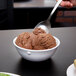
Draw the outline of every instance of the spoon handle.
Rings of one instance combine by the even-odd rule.
[[[58,0],[51,13],[50,12],[50,17],[49,15],[48,19],[49,21],[51,17],[57,8],[61,2],[63,0]]]

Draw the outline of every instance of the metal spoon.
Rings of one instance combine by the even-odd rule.
[[[58,1],[54,7],[52,11],[47,19],[38,23],[35,27],[36,28],[43,28],[41,29],[45,30],[46,33],[49,33],[49,28],[50,30],[51,26],[50,20],[55,11],[61,2],[63,0],[58,0]]]

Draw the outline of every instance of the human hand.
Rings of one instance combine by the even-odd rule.
[[[72,0],[63,0],[60,5],[60,6],[68,8],[72,8],[73,6]],[[57,1],[59,0],[55,0]]]

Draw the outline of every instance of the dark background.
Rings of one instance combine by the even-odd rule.
[[[39,23],[39,22],[44,20],[48,18],[46,17],[48,17],[50,13],[53,8],[54,7],[44,7],[36,8],[38,7],[34,8],[36,7],[32,8],[33,7],[27,8],[14,8],[13,6],[14,2],[19,2],[24,1],[26,0],[0,0],[0,30],[7,29],[21,29],[34,28],[37,23]],[[52,18],[51,22],[50,20],[52,27],[63,27],[72,26],[76,26],[76,21],[75,23],[71,22],[67,23],[69,22],[65,22],[65,19],[64,22],[56,22],[57,15],[58,11],[67,11],[65,10],[70,11],[76,11],[76,7],[74,8],[69,9],[65,8],[59,7],[56,11],[52,17]],[[72,17],[71,15],[71,18],[76,18],[76,16]],[[60,18],[60,15],[59,17],[57,18]],[[63,16],[61,16],[62,17],[63,19]],[[68,18],[70,18],[69,16]]]
[[[13,24],[13,0],[0,0],[0,29],[7,29],[12,28]]]
[[[0,0],[0,9],[6,9],[7,7],[7,0]]]

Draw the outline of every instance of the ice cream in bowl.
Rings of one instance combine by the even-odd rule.
[[[16,48],[18,52],[23,58],[28,60],[31,61],[43,61],[49,59],[56,51],[60,44],[60,41],[57,37],[53,36],[50,34],[49,33],[47,34],[43,29],[39,28],[36,28],[32,31],[34,32],[24,32],[20,34],[16,37],[13,39],[13,43]]]

